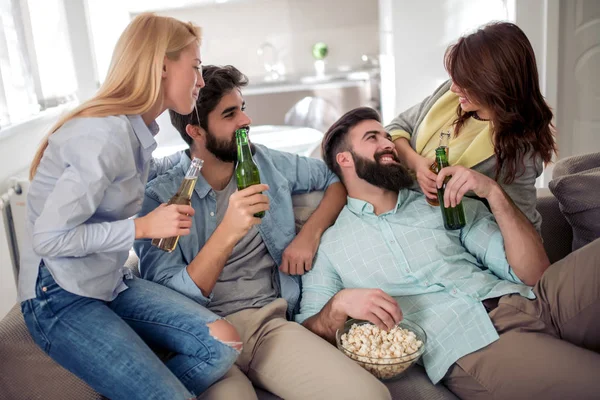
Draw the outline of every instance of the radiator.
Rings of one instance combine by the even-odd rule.
[[[26,224],[26,197],[29,186],[29,182],[25,180],[12,179],[10,186],[7,192],[0,196],[0,319],[14,306],[17,298],[17,280],[19,268],[20,251],[19,247],[26,239],[25,222]]]

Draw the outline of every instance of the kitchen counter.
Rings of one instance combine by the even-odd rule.
[[[361,86],[371,83],[373,79],[379,80],[379,69],[358,69],[346,71],[332,71],[322,76],[312,76],[305,74],[293,74],[285,75],[275,80],[268,80],[264,77],[250,77],[248,86],[243,89],[244,95],[254,95],[300,91]]]

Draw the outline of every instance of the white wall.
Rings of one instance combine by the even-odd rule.
[[[112,56],[113,50],[119,37],[129,22],[131,17],[124,5],[120,0],[87,0],[87,6],[89,18],[89,27],[91,31],[92,45],[94,52],[97,71],[97,77],[99,82],[103,82],[108,70]]]
[[[558,78],[559,24],[559,0],[517,0],[515,4],[515,23],[524,31],[531,43],[535,53],[539,76],[541,90],[551,108],[556,109],[557,103]]]
[[[557,108],[557,126],[558,130],[559,158],[574,155],[600,151],[600,1],[579,1],[560,0],[560,11],[559,92]]]

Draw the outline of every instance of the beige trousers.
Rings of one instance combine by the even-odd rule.
[[[530,300],[518,295],[509,295],[501,298],[497,307],[488,314],[500,336],[499,340],[476,352],[459,359],[444,378],[444,382],[455,394],[464,399],[525,399],[529,400],[546,399],[577,400],[600,399],[600,238],[594,242],[551,266],[534,288],[537,299]]]
[[[240,333],[244,347],[234,367],[219,381],[213,385],[202,395],[200,399],[257,399],[253,384],[287,400],[300,399],[325,399],[329,400],[342,399],[390,399],[390,393],[383,384],[326,341],[295,322],[290,322],[285,319],[287,304],[284,299],[278,299],[264,308],[243,310],[226,317]]]

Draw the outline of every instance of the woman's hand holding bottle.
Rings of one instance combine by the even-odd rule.
[[[192,217],[195,213],[194,209],[188,205],[168,204],[162,204],[144,217],[134,219],[135,226],[135,239],[148,238],[167,238],[177,236],[185,236],[189,234],[192,223]]]

